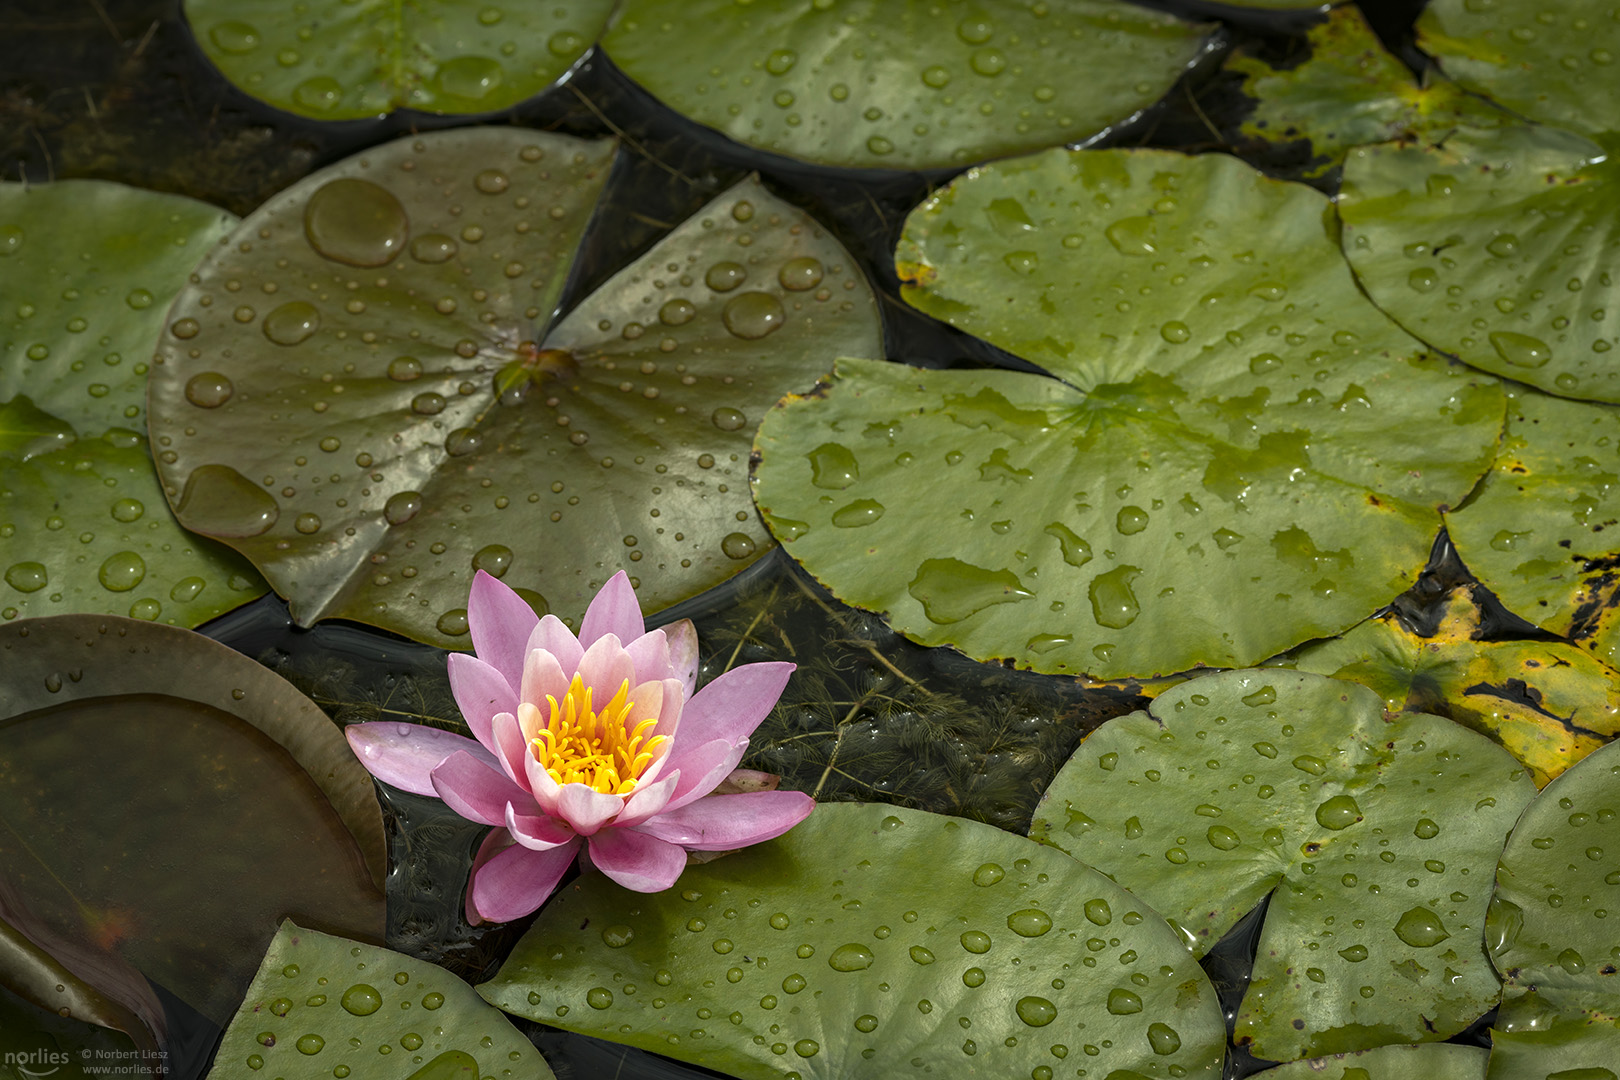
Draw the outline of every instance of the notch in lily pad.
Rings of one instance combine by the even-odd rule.
[[[1451,721],[1419,713],[1386,718],[1377,695],[1363,687],[1316,675],[1266,669],[1213,674],[1165,690],[1146,711],[1111,721],[1087,738],[1054,780],[1037,810],[1030,834],[1109,875],[1179,925],[1194,953],[1202,954],[1269,893],[1270,897],[1252,975],[1235,1019],[1235,1038],[1263,1058],[1281,1060],[1359,1050],[1389,1042],[1438,1041],[1460,1032],[1497,1002],[1497,980],[1480,955],[1479,942],[1490,897],[1486,881],[1509,828],[1536,791],[1527,772],[1497,745]]]
[[[589,599],[616,570],[627,570],[649,610],[661,609],[732,577],[770,548],[770,535],[755,516],[745,480],[751,433],[761,414],[786,391],[808,388],[838,352],[877,355],[882,345],[875,300],[853,258],[815,222],[750,177],[723,193],[559,319],[554,314],[617,154],[615,142],[485,127],[401,139],[325,169],[268,202],[205,260],[171,312],[150,387],[155,439],[171,451],[158,462],[166,493],[184,525],[243,551],[287,600],[299,625],[344,616],[441,646],[466,646],[466,596],[477,569],[501,578],[535,607],[577,623]]]

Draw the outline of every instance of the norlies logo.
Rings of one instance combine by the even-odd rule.
[[[68,1063],[70,1056],[66,1051],[54,1050],[6,1051],[0,1058],[6,1065],[13,1066],[19,1071],[29,1076],[42,1077],[52,1075],[63,1065]]]

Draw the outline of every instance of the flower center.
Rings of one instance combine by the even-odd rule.
[[[536,759],[559,784],[583,783],[602,793],[629,794],[657,755],[657,749],[670,740],[667,736],[648,734],[658,721],[654,718],[633,722],[630,717],[635,704],[628,700],[629,683],[626,679],[611,700],[598,711],[593,707],[592,692],[576,674],[562,700],[548,694],[549,721],[529,743]]]

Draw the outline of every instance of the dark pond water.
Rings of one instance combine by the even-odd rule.
[[[508,112],[471,120],[402,113],[378,120],[317,124],[284,115],[245,97],[214,72],[192,42],[176,0],[0,0],[0,170],[7,179],[101,178],[193,196],[243,214],[305,174],[404,133],[480,123],[514,125],[591,136],[619,134],[628,151],[606,199],[603,228],[594,229],[563,304],[584,295],[725,187],[756,169],[774,191],[828,223],[879,289],[888,356],[927,366],[1028,365],[917,314],[900,302],[890,257],[906,212],[949,176],[906,173],[840,176],[745,150],[660,107],[603,61],[589,56],[565,84]],[[756,736],[747,766],[782,773],[785,784],[827,799],[876,799],[976,818],[1021,833],[1044,786],[1085,733],[1143,703],[1129,688],[1090,691],[1070,682],[972,662],[948,650],[925,650],[897,637],[876,618],[841,606],[778,553],[712,594],[651,618],[653,625],[688,616],[698,621],[707,679],[735,663],[784,658],[801,666],[781,705]],[[340,722],[387,718],[455,722],[441,651],[356,626],[332,622],[307,631],[293,627],[282,602],[270,595],[201,629],[289,678]],[[395,793],[384,796],[392,865],[387,891],[389,946],[439,963],[474,983],[492,972],[524,925],[472,929],[459,915],[466,868],[481,831],[433,800]],[[1221,17],[1226,27],[1217,49],[1156,108],[1102,143],[1233,152],[1278,176],[1294,178],[1307,161],[1304,148],[1243,142],[1237,129],[1245,108],[1238,78],[1219,71],[1222,51],[1243,46],[1277,64],[1304,57],[1306,15],[1241,11],[1214,4],[1159,4],[1180,13]],[[634,1050],[522,1023],[561,1077],[669,1078],[717,1075]],[[184,1080],[206,1074],[220,1031],[159,988],[171,1024],[171,1076]],[[1262,912],[1243,921],[1203,962],[1231,1015],[1243,991]],[[1432,629],[1438,598],[1464,573],[1442,537],[1425,578],[1396,605],[1413,628]],[[1392,52],[1420,64],[1410,33],[1422,0],[1364,0],[1361,7]],[[1497,607],[1487,611],[1488,629],[1503,636],[1537,636]],[[1261,1065],[1234,1050],[1227,1074],[1244,1076]],[[1454,1041],[1483,1043],[1484,1020]],[[1331,189],[1333,174],[1313,182]]]

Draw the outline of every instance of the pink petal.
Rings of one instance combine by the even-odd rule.
[[[565,675],[571,677],[576,668],[583,653],[583,647],[563,622],[555,616],[548,614],[539,620],[525,645],[525,657],[535,649],[540,649],[550,653],[557,659]]]
[[[532,850],[547,850],[574,841],[578,836],[549,817],[518,814],[514,805],[507,804],[505,818],[507,830],[518,843]]]
[[[464,900],[464,907],[467,920],[471,925],[477,926],[485,921],[478,913],[473,904],[473,887],[481,868],[497,855],[513,845],[515,841],[507,830],[496,828],[486,832],[473,861]]]
[[[509,846],[475,868],[469,891],[469,906],[486,922],[508,922],[536,911],[553,892],[572,861],[578,845],[572,843],[543,851],[535,851],[520,845]]]
[[[673,885],[686,865],[686,853],[682,848],[634,829],[610,828],[598,833],[589,840],[590,857],[598,869],[623,886],[634,891],[647,893],[663,891]]]
[[[492,734],[496,744],[497,756],[507,776],[526,791],[528,782],[524,758],[531,756],[528,743],[516,717],[511,712],[503,712],[496,715],[492,723]]]
[[[678,770],[657,781],[640,783],[625,801],[624,809],[615,820],[615,827],[627,827],[637,825],[663,810],[673,795],[680,777]]]
[[[476,572],[468,603],[468,624],[471,641],[479,658],[492,665],[504,676],[511,687],[516,688],[520,683],[527,640],[540,618],[517,593],[482,570]]]
[[[475,656],[459,653],[448,657],[448,672],[451,689],[463,717],[475,738],[493,753],[496,747],[490,737],[492,716],[500,712],[514,712],[517,707],[518,697],[513,686],[498,669]]]
[[[791,791],[766,791],[744,794],[710,795],[681,808],[665,811],[640,826],[640,831],[692,850],[725,851],[747,846],[781,835],[809,816],[816,805],[807,794]]]
[[[429,776],[434,768],[452,754],[464,752],[492,767],[499,768],[492,754],[477,742],[454,733],[424,726],[390,721],[349,724],[344,733],[357,758],[372,775],[398,789],[426,796],[437,795]]]
[[[556,656],[543,649],[533,649],[525,661],[520,696],[520,700],[532,704],[540,711],[542,723],[549,718],[548,696],[556,698],[560,703],[566,694],[570,683],[570,672],[565,672]]]
[[[466,819],[489,825],[505,825],[505,805],[510,802],[526,813],[536,806],[530,794],[499,771],[463,752],[458,752],[445,759],[431,772],[431,782],[436,792],[452,810]]]
[[[558,815],[557,802],[560,795],[561,786],[539,762],[531,752],[524,758],[524,766],[530,792],[543,813],[554,817]]]
[[[664,704],[665,680],[653,680],[630,686],[628,693],[628,699],[633,705],[628,717],[630,728],[646,719],[660,720]]]
[[[634,641],[645,633],[644,620],[634,591],[624,571],[619,571],[602,588],[593,599],[582,621],[579,639],[587,649],[605,635],[613,633],[621,643]]]
[[[561,786],[555,816],[564,821],[582,836],[591,836],[621,811],[624,804],[624,797],[597,791],[582,783],[569,783]]]
[[[633,681],[640,683],[667,678],[672,674],[669,643],[664,630],[656,628],[625,644],[625,649],[634,666],[636,674]]]
[[[671,766],[683,775],[681,780],[665,810],[677,809],[709,794],[737,765],[747,748],[747,739],[735,745],[720,738],[688,752],[682,761]]]
[[[592,689],[592,707],[600,711],[626,681],[634,682],[635,676],[634,666],[616,636],[610,633],[602,636],[587,648],[579,664],[577,673],[586,687]]]
[[[665,736],[672,741],[661,744],[654,752],[655,756],[640,778],[641,785],[646,785],[658,780],[666,770],[666,764],[670,754],[676,744],[674,740],[679,728],[679,720],[683,705],[683,687],[678,679],[664,679],[662,685],[662,698],[656,724],[651,734]],[[637,709],[636,717],[644,719],[644,715]]]
[[[696,693],[685,705],[681,718],[684,742],[694,745],[717,739],[725,739],[734,743],[751,735],[777,702],[795,665],[783,662],[768,662],[744,665],[724,673]]]
[[[691,620],[685,619],[662,628],[667,638],[670,660],[669,675],[682,680],[686,699],[693,696],[699,660],[698,647],[698,636]]]
[[[737,768],[733,770],[715,790],[714,794],[730,794],[774,791],[779,787],[781,775],[758,770]]]

